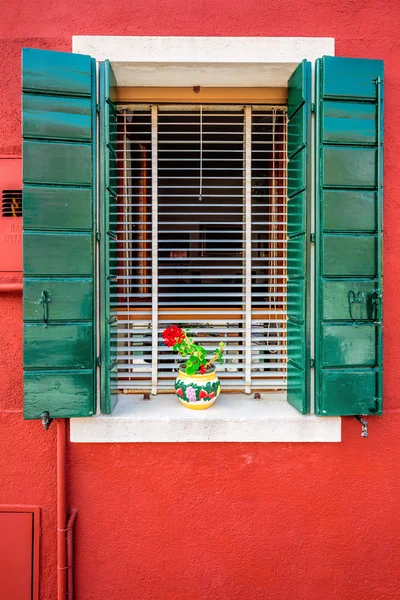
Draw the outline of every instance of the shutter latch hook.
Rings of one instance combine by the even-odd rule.
[[[42,317],[44,324],[45,327],[49,326],[48,325],[49,313],[49,309],[48,305],[51,300],[50,299],[50,295],[48,291],[49,290],[43,290],[41,296],[40,302],[42,306]]]
[[[356,326],[360,321],[364,320],[363,319],[363,308],[365,297],[364,292],[360,291],[356,294],[353,290],[350,290],[348,294],[348,298],[350,318]],[[352,312],[353,304],[360,304],[360,310],[359,308],[360,313],[358,322],[354,317]]]
[[[366,438],[368,437],[368,421],[360,416],[355,416],[355,417],[361,424],[362,428],[361,437]]]

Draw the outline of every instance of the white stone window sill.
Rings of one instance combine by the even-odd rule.
[[[89,418],[70,419],[70,442],[84,443],[137,442],[341,442],[341,417],[321,417],[313,415],[301,415],[287,402],[284,394],[265,394],[258,400],[243,394],[221,394],[213,406],[206,410],[197,411],[186,409],[173,394],[157,396],[149,401],[145,401],[134,395],[120,395],[117,405],[112,415],[99,415]]]

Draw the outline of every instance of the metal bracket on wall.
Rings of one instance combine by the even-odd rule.
[[[49,412],[46,411],[42,413],[41,418],[42,424],[44,429],[47,431],[53,420],[54,419],[50,418]]]
[[[366,438],[368,437],[368,421],[360,416],[355,416],[355,417],[361,424],[362,428],[361,437]]]

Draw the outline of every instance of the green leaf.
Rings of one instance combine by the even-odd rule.
[[[186,365],[186,372],[188,375],[192,375],[196,373],[200,366],[200,361],[199,361],[196,359],[193,358],[189,360]]]

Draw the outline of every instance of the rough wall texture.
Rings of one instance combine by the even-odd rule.
[[[313,600],[398,600],[400,596],[398,578],[400,563],[398,548],[400,481],[398,477],[400,412],[398,359],[400,352],[398,325],[400,276],[400,202],[397,188],[400,180],[400,122],[397,115],[400,81],[399,3],[376,0],[345,0],[338,2],[295,0],[246,0],[146,0],[126,1],[3,0],[0,10],[1,78],[0,113],[0,156],[20,154],[20,49],[26,46],[70,51],[72,34],[88,35],[335,36],[337,55],[386,59],[386,65],[385,328],[384,418],[371,419],[369,440],[360,439],[360,425],[352,419],[344,419],[342,444],[134,444],[74,445],[69,448],[70,505],[79,509],[76,533],[76,600],[212,600],[308,599]],[[0,296],[0,437],[2,441],[0,503],[39,504],[42,508],[41,600],[53,600],[56,596],[55,427],[44,433],[39,423],[22,421],[21,322],[21,299],[16,293]]]

